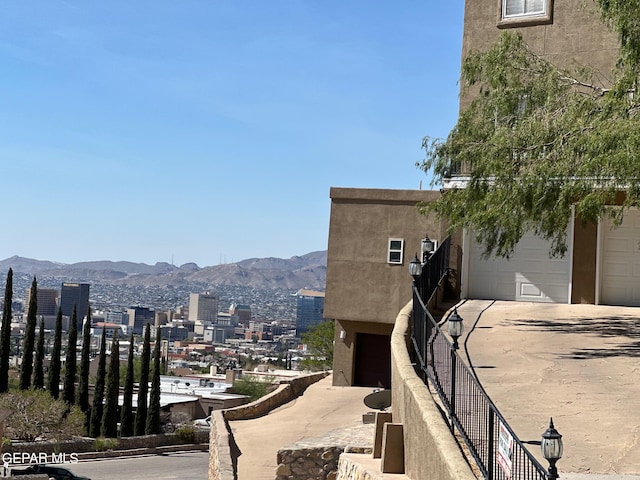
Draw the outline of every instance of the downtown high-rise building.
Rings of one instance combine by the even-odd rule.
[[[151,330],[150,334],[155,334],[154,324],[155,326],[155,311],[145,307],[132,307],[128,309],[127,308],[129,332],[133,332],[134,335],[141,335],[144,333],[144,329],[147,324],[150,324]]]
[[[71,318],[74,306],[76,307],[78,331],[82,329],[83,319],[87,315],[89,306],[89,297],[90,283],[85,283],[63,282],[61,287],[60,298],[60,308],[62,311],[62,315]]]
[[[219,296],[208,292],[201,294],[190,294],[189,299],[189,320],[206,324],[213,324],[217,323],[219,303]]]
[[[48,288],[36,288],[37,306],[37,316],[53,316],[57,314],[58,302],[60,291],[56,289]],[[29,314],[29,307],[31,299],[32,290],[29,286],[26,290],[25,312],[25,316]]]
[[[296,334],[299,336],[309,330],[310,327],[320,324],[324,319],[324,307],[325,293],[323,292],[301,289],[296,294],[297,299],[296,304]]]

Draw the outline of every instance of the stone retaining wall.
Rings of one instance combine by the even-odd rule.
[[[327,446],[328,447],[292,449],[282,449],[278,451],[278,467],[276,473],[276,480],[335,480],[337,472],[339,458],[345,447]]]

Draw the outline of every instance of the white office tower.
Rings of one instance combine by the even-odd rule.
[[[206,325],[209,325],[217,323],[219,300],[219,296],[208,292],[201,294],[190,294],[189,301],[189,320],[197,322],[201,322]]]

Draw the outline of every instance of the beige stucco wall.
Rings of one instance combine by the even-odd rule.
[[[559,0],[551,1],[552,9],[552,22],[547,24],[523,26],[517,23],[512,24],[510,28],[499,27],[501,0],[466,0],[465,5],[462,59],[471,51],[484,50],[498,38],[502,30],[512,30],[520,32],[529,47],[536,53],[560,68],[574,69],[576,67],[588,65],[602,74],[594,77],[593,82],[604,84],[609,77],[616,60],[618,46],[617,35],[603,23],[593,0]],[[460,102],[463,108],[468,104],[469,98],[463,95]]]
[[[472,472],[428,390],[420,378],[416,375],[407,350],[407,338],[409,327],[409,319],[412,306],[410,302],[401,310],[396,319],[391,341],[392,383],[392,411],[394,423],[402,423],[404,428],[405,473],[409,478],[425,480],[475,480],[475,476]]]
[[[440,191],[373,189],[332,188],[330,194],[332,203],[328,246],[325,306],[325,317],[336,320],[333,377],[334,385],[353,385],[356,348],[355,340],[358,333],[390,335],[397,313],[411,296],[412,281],[408,269],[408,264],[415,254],[420,253],[421,241],[427,233],[432,240],[440,241],[446,237],[445,225],[432,216],[427,217],[419,213],[417,205],[421,202],[427,203],[440,197]],[[399,265],[387,264],[388,238],[402,238],[405,242],[403,262]],[[452,258],[452,264],[455,269],[460,259]],[[458,247],[452,247],[452,257],[459,251]],[[346,334],[344,339],[339,338],[342,331]]]
[[[440,197],[440,191],[368,189],[332,188],[330,194],[332,200],[328,245],[325,314],[326,318],[377,323],[393,323],[396,314],[411,295],[411,278],[408,272],[408,265],[415,253],[420,251],[420,242],[427,232],[431,239],[440,240],[446,236],[440,222],[432,217],[428,218],[418,213],[417,204],[422,201],[428,202]],[[404,259],[401,265],[387,264],[388,240],[393,237],[405,239]]]
[[[357,333],[365,333],[381,335],[391,335],[393,324],[386,324],[370,322],[356,322],[345,320],[336,320],[335,335],[334,342],[333,385],[340,386],[348,386],[353,385],[354,378],[355,354],[355,339]],[[345,338],[341,340],[340,335],[340,331],[345,331]]]

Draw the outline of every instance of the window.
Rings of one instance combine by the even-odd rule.
[[[501,0],[500,17],[498,26],[504,27],[515,26],[523,26],[552,23],[552,0]]]
[[[503,18],[507,18],[516,16],[531,15],[544,15],[546,12],[546,0],[503,0]]]
[[[403,256],[404,240],[396,238],[389,238],[388,255],[388,263],[393,264],[403,264]]]

